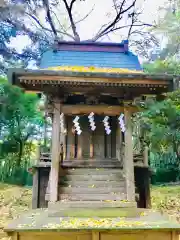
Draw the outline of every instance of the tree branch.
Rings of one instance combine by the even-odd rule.
[[[131,23],[128,33],[127,39],[129,39],[131,34],[132,29],[134,25],[135,21],[134,14],[135,14],[133,11],[132,15],[133,14],[131,17]]]
[[[103,30],[98,34],[95,36],[94,41],[98,40],[98,39],[107,34],[107,32],[117,24],[117,22],[118,22],[122,19],[122,15],[126,12],[128,11],[133,7],[134,7],[137,0],[134,0],[132,4],[130,6],[123,10],[123,7],[126,1],[127,0],[123,0],[119,9],[119,11],[113,21]]]
[[[49,2],[48,0],[42,0],[43,2],[43,4],[46,10],[46,15],[52,30],[56,38],[57,38],[58,34],[57,36],[57,32],[52,19],[50,11]]]
[[[81,19],[74,23],[77,24],[83,21],[88,17],[89,17],[89,15],[93,12],[94,8],[95,4],[90,11]]]
[[[75,40],[76,41],[80,42],[80,37],[77,31],[76,26],[76,25],[73,18],[72,11],[73,4],[74,4],[76,0],[72,0],[70,6],[70,8],[67,2],[67,0],[63,0],[64,3],[68,14],[71,26]]]
[[[125,26],[116,27],[115,29],[115,27],[106,32],[101,35],[102,38],[103,36],[116,31],[119,30],[126,28],[131,27],[131,25],[123,25]],[[133,27],[140,27],[147,26],[152,27],[153,25],[147,23],[144,23],[140,24],[134,24]],[[92,39],[92,41],[97,41],[94,39]]]
[[[43,26],[41,22],[34,16],[26,12],[25,14],[29,16],[31,18],[44,30],[50,32],[52,32],[52,30]],[[75,40],[74,36],[73,36],[70,34],[64,31],[56,30],[57,33],[68,36],[69,37],[74,40]]]
[[[77,0],[72,0],[70,4],[70,5],[69,9],[72,10],[73,5],[76,1]]]
[[[118,7],[116,1],[117,0],[113,0],[114,7],[116,11],[116,14],[118,14]]]

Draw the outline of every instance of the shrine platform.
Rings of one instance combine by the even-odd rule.
[[[173,240],[178,240],[180,232],[180,224],[176,223],[175,220],[169,219],[169,217],[153,210],[141,209],[135,208],[132,217],[132,209],[126,212],[130,215],[126,217],[120,217],[120,209],[113,209],[114,217],[112,217],[112,208],[110,212],[104,212],[104,217],[98,217],[99,213],[98,208],[96,211],[96,217],[91,214],[87,215],[87,212],[81,209],[81,217],[76,217],[76,213],[71,210],[71,216],[67,217],[57,217],[53,216],[53,211],[46,209],[38,209],[29,212],[23,215],[19,218],[11,222],[9,226],[5,230],[9,236],[13,237],[12,239],[28,240],[33,239],[37,240],[44,239],[48,239],[52,238],[56,240],[73,239],[91,239],[96,240],[100,239],[105,240],[110,238],[113,240],[119,239],[128,240],[144,239]],[[84,212],[87,217],[83,216]]]

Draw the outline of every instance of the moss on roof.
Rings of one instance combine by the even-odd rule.
[[[56,66],[52,67],[46,68],[47,70],[60,71],[77,72],[87,72],[104,73],[143,73],[143,71],[129,69],[121,68],[103,68],[91,66],[92,67],[78,66]]]

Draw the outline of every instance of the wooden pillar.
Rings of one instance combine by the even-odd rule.
[[[50,201],[52,202],[56,202],[58,199],[58,186],[59,172],[59,168],[60,150],[60,113],[61,107],[60,103],[55,102],[54,105],[53,123],[52,126],[52,158],[51,163],[50,182]]]
[[[65,133],[66,127],[66,120],[65,116],[63,116],[64,128],[63,130],[62,128],[62,133],[60,129],[60,159],[62,163],[66,157],[66,131]]]
[[[125,147],[124,158],[124,162],[123,167],[126,180],[126,184],[127,200],[130,201],[135,201],[135,189],[134,176],[134,172],[133,153],[133,148],[132,131],[131,114],[127,109],[124,110],[125,120],[125,125],[126,129],[124,137],[125,137]]]
[[[39,169],[37,168],[35,168],[35,171],[33,175],[33,181],[32,196],[32,209],[34,209],[38,208],[38,203],[39,187]]]

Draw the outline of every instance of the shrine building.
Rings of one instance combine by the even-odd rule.
[[[139,152],[134,151],[133,130],[137,123],[133,121],[133,117],[140,110],[137,103],[142,102],[149,98],[163,99],[163,94],[174,89],[177,79],[168,75],[152,75],[144,73],[137,57],[129,49],[127,40],[121,43],[71,42],[59,42],[44,53],[38,70],[30,70],[12,69],[9,73],[9,81],[14,85],[18,86],[26,91],[34,91],[46,95],[46,113],[52,120],[52,142],[50,152],[41,152],[39,159],[34,167],[35,171],[33,185],[33,208],[47,207],[59,213],[65,209],[72,208],[122,208],[134,207],[147,208],[151,207],[150,198],[150,171],[148,163],[148,148],[142,144]]]

